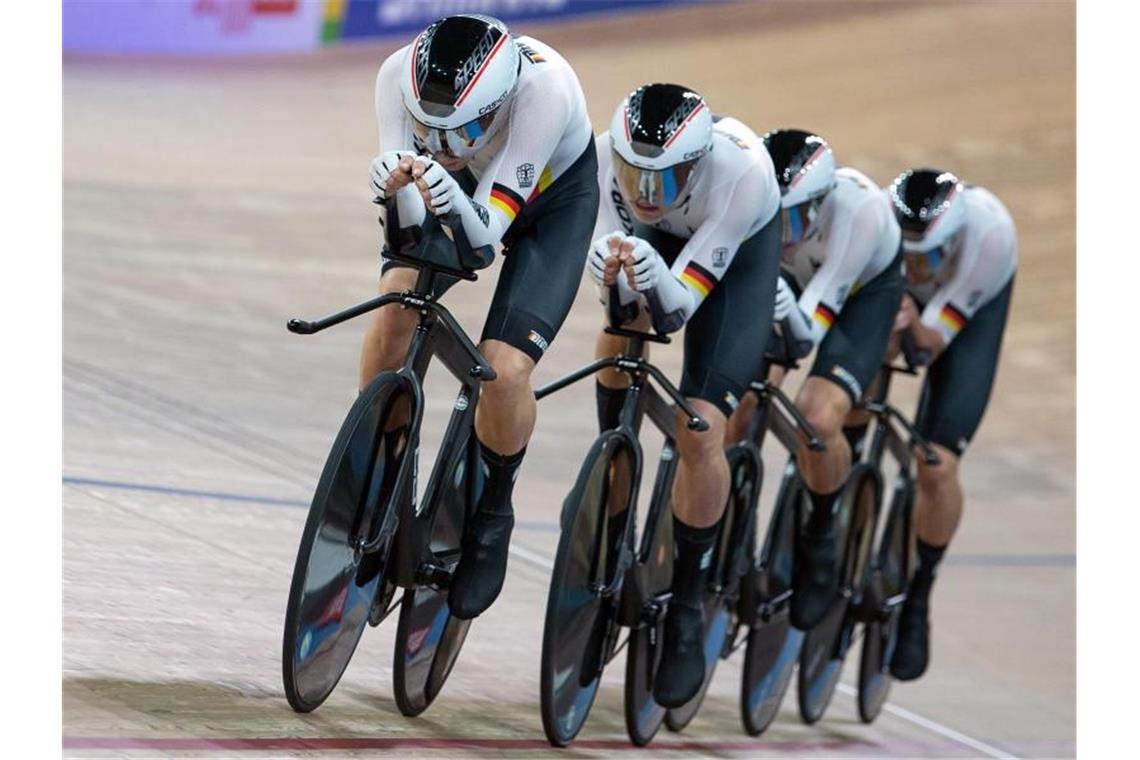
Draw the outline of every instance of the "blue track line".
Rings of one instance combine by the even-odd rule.
[[[268,496],[186,488],[164,485],[68,476],[62,476],[64,485],[97,487],[184,497],[301,508],[309,507],[310,501]],[[947,565],[967,567],[1018,568],[1059,568],[1076,567],[1075,554],[949,554],[945,561]],[[560,531],[557,523],[534,521],[516,521],[516,528],[527,531],[556,534]]]

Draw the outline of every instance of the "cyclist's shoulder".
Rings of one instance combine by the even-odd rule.
[[[719,184],[724,182],[735,183],[744,178],[749,182],[758,183],[762,186],[770,183],[774,189],[776,184],[773,164],[763,142],[756,132],[739,120],[730,116],[718,116],[714,124],[713,135],[713,147],[708,157]]]
[[[984,187],[973,185],[967,185],[963,191],[962,197],[964,202],[967,218],[967,224],[1012,224],[1012,219],[1007,208],[995,194]]]
[[[836,209],[868,218],[873,218],[882,225],[897,226],[885,191],[864,173],[854,167],[844,166],[836,169],[836,185],[828,195],[826,203]]]
[[[386,86],[395,87],[399,80],[401,69],[411,45],[409,44],[398,49],[385,58],[381,63],[378,71],[377,78],[378,82],[383,82]]]
[[[512,38],[520,54],[519,87],[524,87],[533,82],[541,82],[543,86],[548,86],[551,80],[578,80],[568,61],[552,47],[535,38],[527,36],[519,36]]]

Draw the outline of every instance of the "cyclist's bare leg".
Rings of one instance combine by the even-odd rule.
[[[812,451],[808,448],[806,438],[801,438],[797,461],[802,481],[810,491],[821,494],[834,493],[844,484],[851,467],[851,449],[842,432],[844,422],[852,408],[850,397],[837,384],[814,375],[806,380],[797,397],[796,404],[825,446],[825,450],[820,452]]]
[[[930,656],[929,625],[929,600],[939,564],[958,526],[963,506],[963,498],[958,476],[959,458],[946,447],[931,443],[941,462],[936,465],[927,465],[922,457],[917,457],[916,530],[917,561],[899,623],[899,639],[891,664],[892,675],[901,680],[911,680],[919,677],[926,671]]]
[[[359,374],[359,386],[361,390],[381,371],[398,369],[403,363],[418,317],[416,312],[403,309],[396,303],[376,310],[365,334],[361,354]],[[394,267],[380,277],[378,292],[382,294],[407,290],[416,284],[417,270],[404,267]]]
[[[522,351],[502,341],[486,339],[479,348],[496,373],[496,379],[482,384],[480,400],[476,410],[475,429],[480,442],[493,451],[504,456],[514,455],[525,447],[533,431],[536,417],[536,403],[531,385],[531,376],[535,367],[535,361]]]
[[[610,498],[607,505],[607,513],[612,515],[624,512],[627,506],[622,495],[627,493],[632,475],[626,459],[615,461],[611,477]],[[626,351],[628,339],[604,332],[605,322],[596,339],[595,358],[611,357]],[[627,374],[615,368],[606,368],[596,373],[596,381],[604,388],[619,391],[629,387],[630,379]],[[648,331],[650,327],[649,315],[643,311],[633,323],[626,325],[629,330]],[[644,356],[648,359],[649,347],[645,345]],[[616,462],[622,462],[621,467]]]
[[[963,508],[963,496],[958,476],[959,461],[957,456],[944,446],[931,443],[941,462],[937,465],[927,465],[922,457],[917,457],[916,536],[925,543],[938,547],[945,547],[952,539],[960,521]]]
[[[451,613],[462,619],[471,619],[489,607],[501,590],[506,570],[509,544],[514,522],[512,498],[514,483],[535,423],[536,405],[530,381],[536,363],[522,351],[502,341],[485,339],[479,347],[496,374],[495,380],[483,383],[475,417],[475,432],[480,444],[480,456],[484,474],[483,487],[475,515],[465,524],[462,555],[453,575],[448,601]]]
[[[418,317],[417,313],[401,308],[397,303],[376,309],[366,331],[362,347],[359,369],[359,389],[363,390],[380,372],[398,369],[403,363]],[[407,290],[414,286],[417,275],[416,270],[403,267],[394,267],[382,275],[379,282],[378,292],[382,294]],[[406,400],[387,417],[386,430],[394,430],[406,424],[409,412]]]
[[[715,525],[723,514],[728,497],[729,483],[729,471],[723,444],[728,419],[716,405],[702,399],[691,398],[687,399],[699,415],[709,423],[709,429],[703,432],[688,430],[684,416],[677,414],[677,444],[679,456],[673,492],[673,514],[687,525],[698,528]]]
[[[800,536],[799,550],[790,618],[793,625],[802,630],[810,630],[822,619],[837,592],[839,579],[836,567],[837,540],[834,526],[838,494],[849,474],[852,462],[851,449],[843,432],[843,422],[852,407],[851,399],[843,389],[826,379],[812,376],[805,380],[795,403],[826,448],[822,451],[811,451],[807,446],[807,439],[801,435],[797,455],[797,466],[811,503],[809,516]]]
[[[688,430],[683,414],[678,414],[676,431],[679,455],[673,493],[674,562],[671,600],[665,626],[662,661],[654,687],[655,699],[665,706],[678,706],[691,697],[699,687],[706,665],[702,647],[703,601],[711,569],[710,561],[718,530],[717,525],[725,509],[730,483],[730,475],[723,444],[727,421],[726,415],[712,403],[700,399],[688,398],[695,411],[709,423],[708,431],[700,432]]]

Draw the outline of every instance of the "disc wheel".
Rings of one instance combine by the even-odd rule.
[[[667,710],[656,702],[653,695],[653,679],[661,660],[662,644],[664,632],[664,615],[655,623],[649,623],[630,632],[628,647],[624,691],[624,709],[627,732],[632,742],[638,746],[645,746],[653,739],[665,718]]]
[[[415,716],[423,712],[440,692],[457,659],[472,621],[452,617],[447,601],[447,589],[435,586],[422,585],[406,590],[402,600],[394,648],[393,671],[394,696],[401,714]],[[465,518],[477,502],[482,483],[476,464],[478,453],[469,434],[455,448],[461,456],[440,457],[425,495],[425,501],[434,504],[429,545],[434,564],[451,571],[458,562]]]
[[[393,680],[396,703],[402,714],[409,717],[419,715],[430,705],[440,691],[455,663],[472,621],[454,618],[448,609],[446,592],[425,585],[405,591],[401,605],[395,647]]]
[[[354,652],[384,578],[387,559],[386,547],[367,555],[358,550],[358,538],[372,537],[387,511],[392,509],[399,470],[409,443],[406,430],[410,399],[406,381],[392,373],[384,373],[371,382],[351,407],[327,459],[311,505],[295,563],[286,614],[282,656],[284,688],[290,705],[298,712],[308,712],[319,706],[335,688]]]
[[[632,503],[635,478],[618,476],[618,472],[633,473],[634,455],[625,435],[609,430],[595,442],[563,507],[561,533],[550,584],[545,617],[541,665],[540,704],[544,730],[550,743],[561,747],[571,742],[583,726],[595,697],[616,624],[614,595],[604,595],[599,589],[614,580],[618,544],[608,536],[606,513],[627,512]],[[625,487],[610,487],[614,483],[624,483]]]
[[[878,495],[876,478],[868,466],[860,465],[852,474],[842,496],[839,518],[838,540],[842,549],[838,558],[841,564],[840,585],[841,593],[837,595],[820,623],[805,635],[800,657],[798,676],[798,704],[801,717],[808,724],[815,723],[822,717],[834,694],[856,623],[855,610],[849,602],[860,592],[874,534],[874,520]]]
[[[789,686],[804,638],[803,633],[791,625],[788,613],[793,566],[797,499],[801,498],[802,488],[793,471],[784,479],[770,523],[755,579],[754,597],[761,607],[747,641],[742,679],[741,702],[742,721],[747,732],[754,736],[761,734],[773,721]]]
[[[911,517],[914,497],[913,485],[907,478],[897,484],[868,588],[871,620],[866,624],[860,662],[857,702],[860,719],[867,724],[874,721],[888,698],[892,680],[889,671],[889,664],[896,645],[902,593],[907,585]]]
[[[760,480],[759,461],[749,454],[747,448],[733,446],[726,453],[730,474],[730,494],[718,537],[717,552],[712,561],[715,568],[719,568],[719,592],[707,591],[703,604],[705,615],[704,655],[706,668],[703,682],[697,694],[685,705],[667,710],[666,725],[673,732],[683,731],[699,710],[712,679],[718,661],[729,649],[739,627],[739,620],[736,613],[740,577],[750,578],[755,546],[755,508]]]
[[[681,707],[667,709],[665,723],[670,731],[680,732],[690,723],[699,710],[711,681],[731,627],[733,616],[727,607],[723,596],[709,593],[705,600],[704,639],[705,675],[701,687],[695,696]]]

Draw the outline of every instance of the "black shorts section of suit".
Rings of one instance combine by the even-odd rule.
[[[503,263],[481,335],[481,340],[499,340],[523,351],[535,361],[539,361],[563,324],[578,290],[598,211],[597,160],[595,146],[592,139],[579,158],[533,201],[522,208],[503,237]],[[417,255],[432,261],[446,262],[455,260],[454,245],[436,218],[429,213],[423,227],[423,238]],[[452,174],[469,197],[475,190],[475,180],[469,170]],[[457,280],[442,277],[434,295],[441,296]],[[382,271],[405,264],[388,261]]]
[[[758,329],[756,325],[771,325],[780,259],[781,221],[778,212],[763,228],[742,242],[735,256],[709,294],[686,324],[684,338],[684,359],[680,389],[684,396],[705,400],[717,406],[726,416],[730,415],[761,370],[770,329]],[[671,266],[688,241],[648,226],[637,224],[634,234],[648,241]]]
[[[926,439],[939,444],[961,457],[979,427],[989,401],[997,370],[1013,287],[1013,279],[990,301],[979,309],[945,350],[927,370],[916,415],[916,427]]]
[[[857,404],[876,376],[882,362],[905,287],[901,252],[888,266],[848,299],[820,344],[809,376],[824,378],[836,384],[848,394],[853,406]]]

